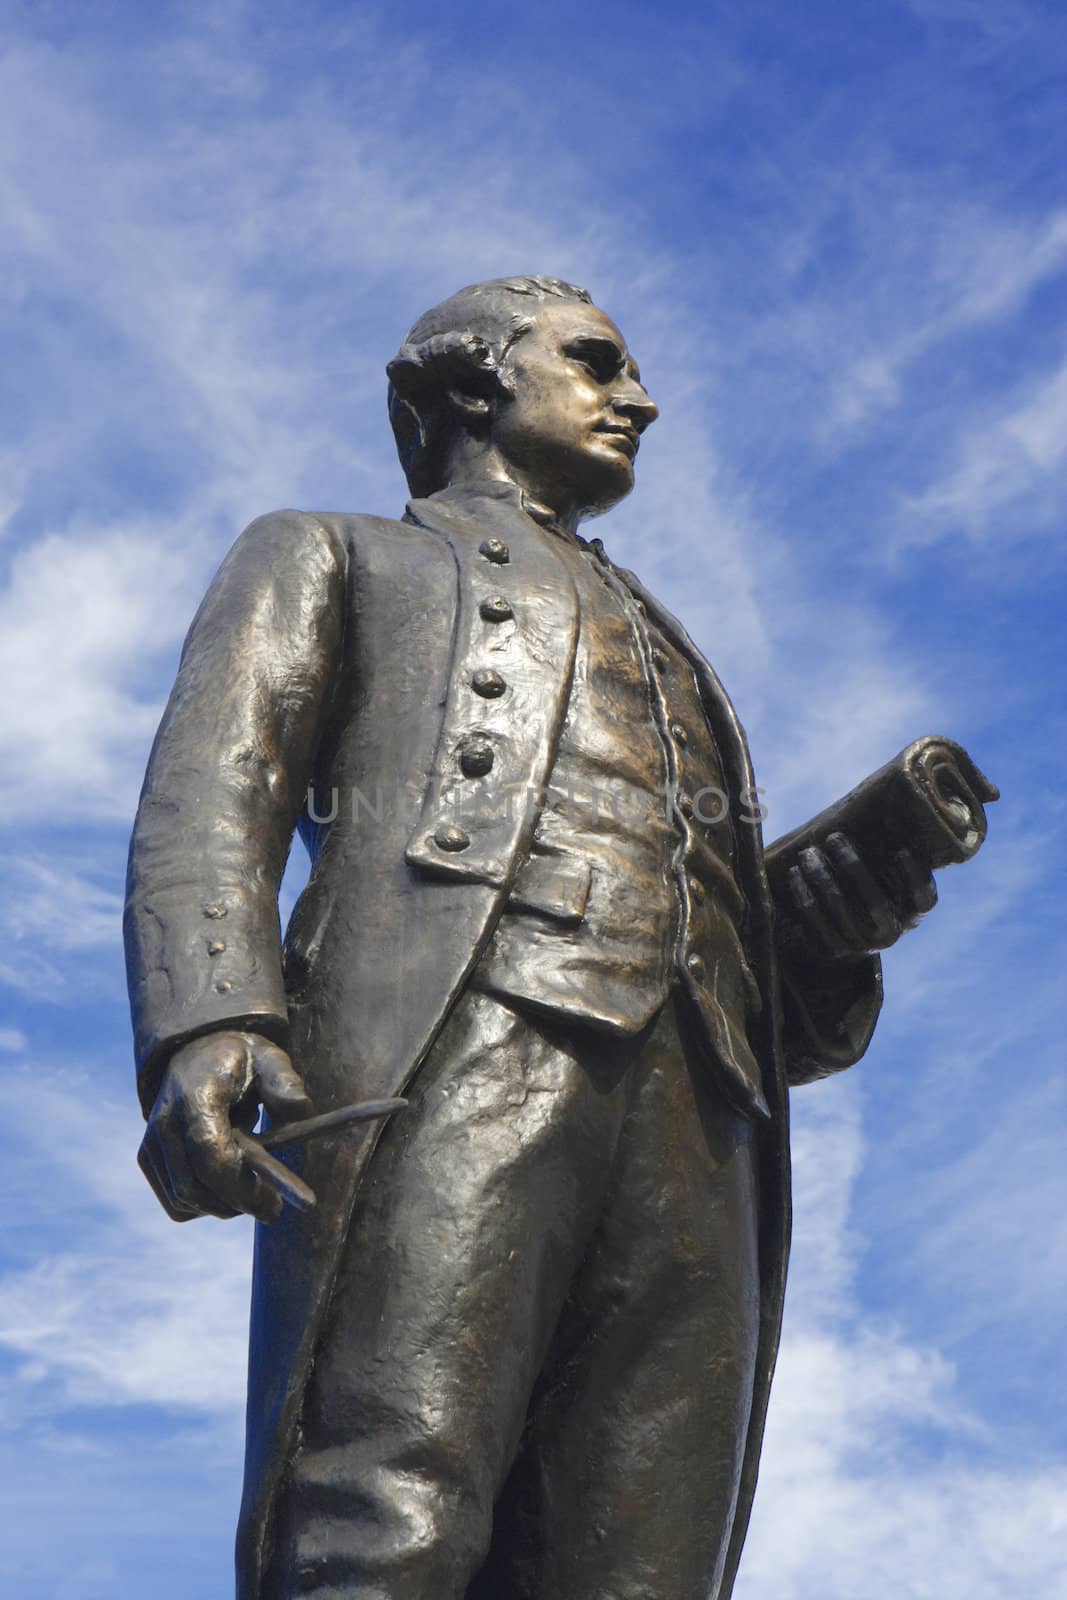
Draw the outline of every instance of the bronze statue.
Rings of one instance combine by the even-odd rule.
[[[931,869],[974,853],[995,790],[950,740],[922,739],[829,812],[765,852],[744,735],[721,685],[678,621],[577,527],[629,493],[641,436],[657,414],[619,330],[582,290],[550,278],[513,278],[472,286],[420,317],[390,368],[390,415],[413,498],[402,520],[282,511],[253,522],[226,558],[193,624],[150,763],[131,848],[126,937],[148,1177],[170,1216],[257,1216],[245,1494],[237,1546],[239,1600],[724,1600],[731,1593],[751,1505],[779,1327],[789,1230],[788,1088],[852,1065],[865,1051],[881,1004],[880,951],[935,903]],[[281,949],[276,895],[295,826],[313,864]],[[251,1136],[262,1105],[274,1129],[264,1142]]]

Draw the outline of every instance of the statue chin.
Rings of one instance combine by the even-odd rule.
[[[634,466],[624,457],[620,457],[619,462],[606,465],[595,477],[591,474],[578,510],[578,521],[602,515],[624,500],[634,490]]]

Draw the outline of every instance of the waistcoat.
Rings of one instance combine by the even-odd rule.
[[[744,952],[745,902],[736,880],[734,835],[740,797],[725,795],[721,762],[703,710],[693,668],[649,623],[642,609],[599,545],[557,537],[579,596],[580,625],[574,677],[567,714],[532,850],[473,981],[494,994],[630,1035],[651,1020],[676,982],[691,997],[713,1056],[725,1065],[724,1088],[737,1078],[758,1083],[760,1078],[747,1036],[747,1013],[760,1002]]]

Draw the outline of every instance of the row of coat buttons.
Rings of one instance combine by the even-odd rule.
[[[707,977],[706,959],[695,948],[689,947],[685,955],[685,965],[691,976],[699,983]],[[695,904],[702,904],[706,897],[706,889],[701,880],[692,874],[687,874],[686,883],[690,897]],[[693,818],[695,809],[693,799],[686,791],[682,790],[676,797],[676,809],[687,821]],[[684,747],[688,741],[688,733],[683,724],[673,718],[668,724],[670,736],[678,746]],[[657,672],[662,675],[668,667],[668,658],[661,648],[653,646],[651,653],[652,663]]]
[[[460,766],[464,775],[471,778],[481,777],[489,774],[494,762],[494,749],[488,740],[475,736],[466,740],[460,752]],[[503,696],[508,686],[501,674],[491,668],[479,668],[472,674],[471,687],[475,693],[486,699],[494,699]],[[471,842],[469,834],[457,824],[440,827],[434,834],[434,844],[447,853],[459,853],[467,849]],[[484,621],[497,625],[512,619],[515,611],[505,596],[494,595],[481,600],[478,611]],[[510,548],[500,539],[488,538],[479,545],[479,553],[493,565],[507,565],[510,561]]]
[[[487,699],[500,698],[506,691],[508,686],[502,675],[493,669],[481,668],[472,674],[471,685],[474,692]],[[513,618],[514,612],[510,603],[502,594],[484,598],[479,604],[479,613],[484,621],[498,625]],[[510,550],[506,543],[498,539],[490,538],[483,541],[479,547],[479,553],[488,561],[498,566],[510,563]],[[461,760],[461,765],[468,776],[482,776],[492,766],[492,750],[484,740],[476,745],[483,755],[474,757],[475,767],[479,768],[487,750],[489,759],[481,770],[469,771]]]
[[[687,791],[682,790],[678,793],[675,804],[678,811],[685,820],[692,820],[695,810],[694,801]],[[668,724],[670,735],[677,745],[684,747],[688,741],[688,732],[681,722],[671,719]],[[658,645],[653,645],[651,652],[651,658],[654,666],[661,675],[665,672],[669,664],[668,657]]]
[[[706,959],[694,945],[688,943],[684,956],[685,968],[696,983],[703,983],[708,977]],[[696,905],[704,904],[707,892],[704,883],[695,875],[686,873],[686,885],[690,899]],[[695,804],[691,795],[682,789],[677,795],[675,803],[678,814],[688,822],[695,816]],[[670,664],[669,659],[662,646],[651,642],[650,657],[656,673],[663,677]],[[683,747],[688,743],[688,731],[681,722],[670,717],[668,709],[668,731],[676,746]],[[634,599],[635,607],[642,615],[646,615],[646,606],[638,599]],[[706,834],[712,837],[712,829],[708,828]]]
[[[698,984],[704,984],[708,977],[707,961],[695,944],[687,942],[684,954],[684,964],[691,978]],[[700,878],[691,873],[686,873],[685,882],[689,897],[694,905],[703,905],[707,895],[707,888]],[[695,816],[696,808],[692,796],[684,790],[679,790],[675,803],[678,814],[688,822]],[[670,664],[669,659],[661,645],[651,642],[650,653],[652,664],[657,674],[664,676]],[[676,746],[683,747],[688,744],[688,732],[682,723],[670,717],[668,709],[668,731]],[[708,841],[716,838],[715,826],[706,826],[703,831]],[[644,614],[646,609],[641,600],[635,600],[637,610]],[[664,703],[666,709],[666,695],[664,691]]]
[[[676,808],[682,817],[691,822],[697,814],[696,803],[691,795],[684,789],[677,794]],[[679,720],[671,719],[668,723],[669,732],[675,744],[680,747],[685,747],[689,740],[688,730]],[[670,664],[668,657],[659,645],[652,645],[651,658],[654,666],[659,674],[664,674]],[[707,818],[701,816],[699,820],[704,823],[704,837],[710,841],[718,839],[719,835],[716,830],[716,824],[722,819],[716,818],[709,823]],[[637,601],[638,610],[644,611],[644,606]]]

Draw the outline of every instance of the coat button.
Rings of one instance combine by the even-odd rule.
[[[495,564],[507,564],[510,560],[510,550],[506,543],[496,538],[488,538],[479,545],[479,553],[486,559]]]
[[[678,794],[676,805],[679,812],[686,818],[692,818],[694,811],[694,804],[691,796],[687,792],[683,791]]]
[[[663,672],[668,664],[667,658],[663,651],[655,647],[652,651],[652,661],[657,671]]]
[[[691,975],[698,980],[703,979],[706,974],[706,967],[704,959],[695,951],[688,954],[686,958],[686,966]]]
[[[691,874],[688,878],[688,887],[691,899],[697,904],[701,904],[705,901],[706,893],[703,882]]]
[[[209,956],[215,956],[224,952],[226,948],[225,941],[220,938],[215,938],[208,942],[207,948]]]
[[[512,606],[505,597],[497,595],[482,600],[479,607],[481,617],[488,622],[499,623],[512,619],[514,614]]]
[[[684,746],[688,741],[688,736],[687,731],[683,725],[675,720],[670,723],[670,731],[672,736],[677,743]]]
[[[458,853],[468,848],[471,842],[468,834],[461,828],[456,825],[447,825],[438,829],[433,836],[433,842],[441,850],[450,853]]]
[[[492,768],[494,761],[494,751],[492,745],[486,740],[477,739],[470,741],[463,746],[460,753],[460,764],[462,772],[468,777],[480,777],[486,775]]]
[[[484,668],[476,670],[472,676],[471,685],[475,692],[484,698],[497,698],[503,695],[507,688],[506,682],[502,676],[493,669]]]

